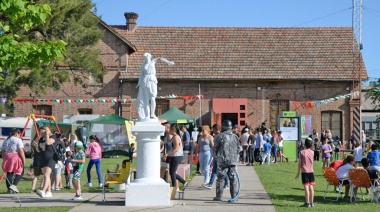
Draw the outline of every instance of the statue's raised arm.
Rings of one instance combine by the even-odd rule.
[[[138,101],[137,105],[137,109],[139,120],[145,120],[153,118],[157,118],[154,113],[155,112],[156,104],[155,99],[157,95],[157,84],[158,82],[156,76],[156,72],[155,65],[158,60],[160,60],[166,63],[170,66],[174,65],[174,62],[168,60],[162,57],[158,57],[153,59],[150,53],[144,53],[143,56],[144,62],[141,66],[141,71],[137,87],[139,87],[138,95],[137,97]]]
[[[170,66],[174,65],[174,62],[172,61],[170,61],[162,57],[158,57],[152,60],[156,62],[158,59],[159,59],[164,62],[168,64]]]

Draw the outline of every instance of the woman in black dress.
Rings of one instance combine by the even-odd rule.
[[[55,142],[55,135],[52,134],[50,130],[47,126],[42,126],[44,127],[40,127],[39,132],[40,130],[41,137],[39,141],[39,150],[41,154],[40,166],[42,170],[43,176],[43,189],[37,191],[37,194],[43,198],[52,197],[51,186],[51,181],[50,176],[52,172],[55,168],[56,162],[57,164],[56,158],[54,158],[55,148],[54,144]]]

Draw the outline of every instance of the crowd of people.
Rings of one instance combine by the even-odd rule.
[[[254,129],[247,125],[241,129],[227,120],[222,125],[214,124],[211,128],[207,125],[200,126],[195,137],[191,136],[186,126],[180,127],[176,124],[164,123],[165,133],[161,140],[162,163],[161,177],[164,178],[165,172],[167,168],[172,187],[178,188],[177,180],[183,185],[184,191],[189,183],[176,173],[180,163],[193,163],[194,156],[199,158],[197,165],[197,174],[203,176],[203,182],[200,187],[211,190],[216,179],[216,194],[215,201],[220,201],[224,189],[230,189],[231,199],[237,198],[237,175],[236,166],[239,162],[248,166],[253,166],[256,162],[260,165],[289,161],[288,157],[284,155],[282,131],[272,131],[266,128],[264,123],[259,127]],[[95,164],[99,188],[103,187],[102,180],[102,175],[100,170],[102,154],[99,138],[94,135],[89,136],[90,143],[85,151],[83,144],[74,134],[70,134],[68,140],[58,132],[52,133],[48,126],[39,127],[40,139],[32,142],[33,154],[33,161],[28,172],[32,179],[31,192],[35,192],[43,198],[53,197],[52,191],[57,191],[64,188],[61,177],[63,172],[66,180],[65,188],[70,189],[75,188],[75,194],[73,200],[82,200],[80,178],[85,169],[86,156],[90,157],[86,171],[87,175],[87,182],[85,186],[92,187],[91,169]],[[380,156],[378,143],[369,142],[363,146],[365,140],[353,143],[352,155],[341,158],[340,150],[343,145],[338,136],[333,137],[330,130],[323,130],[320,137],[314,129],[313,133],[302,141],[297,142],[297,154],[298,170],[296,178],[301,176],[305,191],[305,207],[314,207],[314,191],[313,186],[315,182],[313,164],[316,161],[322,160],[322,168],[333,168],[345,187],[345,198],[349,197],[350,186],[348,171],[361,165],[367,171],[372,179],[380,173]],[[17,186],[23,175],[24,166],[26,162],[23,143],[20,137],[21,133],[18,129],[12,129],[9,136],[4,142],[1,149],[3,157],[2,169],[6,174],[7,193],[19,193]],[[114,171],[120,174],[127,173],[127,162],[133,162],[130,158],[128,161],[123,161],[121,168],[117,167]],[[57,149],[64,149],[64,161],[57,156]],[[38,179],[42,176],[41,184],[37,189]],[[130,147],[129,152],[134,152],[134,146]],[[116,179],[121,175],[115,175]],[[365,148],[370,145],[370,149]]]
[[[350,169],[363,168],[367,171],[369,177],[374,184],[380,173],[380,152],[378,152],[379,145],[378,143],[370,142],[370,150],[367,149],[366,140],[365,136],[361,136],[362,140],[360,141],[352,142],[355,139],[351,136],[351,144],[353,145],[352,154],[348,154],[345,158],[340,158],[341,154],[340,153],[341,146],[343,145],[338,136],[332,139],[332,135],[330,130],[322,131],[320,141],[316,130],[313,130],[313,134],[306,138],[303,142],[299,142],[297,146],[298,148],[298,154],[297,158],[299,159],[298,168],[296,179],[297,179],[302,171],[302,182],[305,192],[305,200],[304,207],[314,207],[314,190],[313,186],[315,182],[313,165],[314,161],[319,161],[320,154],[322,158],[322,169],[329,168],[333,169],[341,184],[345,187],[344,198],[347,199],[357,199],[356,194],[359,187],[355,187],[351,190]],[[336,192],[344,193],[337,187],[335,187]],[[367,157],[365,157],[367,150],[368,152]],[[353,192],[350,196],[350,191]]]
[[[33,151],[32,155],[33,161],[29,168],[27,175],[32,176],[31,193],[36,192],[41,198],[49,198],[53,196],[52,191],[58,191],[64,188],[70,189],[75,188],[75,196],[71,199],[76,200],[82,200],[80,178],[83,173],[87,154],[90,159],[87,169],[87,177],[88,181],[85,186],[92,186],[91,175],[90,170],[95,164],[98,177],[99,187],[102,187],[102,176],[100,171],[101,149],[98,138],[92,134],[89,138],[90,144],[85,152],[84,149],[84,144],[78,140],[76,135],[70,133],[69,138],[65,138],[61,133],[57,132],[52,133],[48,126],[43,126],[39,128],[40,139],[32,141],[31,147]],[[6,175],[7,193],[19,193],[17,186],[24,174],[24,166],[26,162],[24,150],[24,145],[21,139],[21,131],[15,128],[12,129],[8,138],[4,142],[2,148],[3,161],[2,168]],[[64,173],[66,182],[64,187],[62,181],[62,173]],[[41,175],[40,185],[37,187]]]
[[[162,124],[165,126],[165,134],[161,139],[161,152],[163,153],[162,160],[161,177],[165,179],[165,170],[168,169],[172,187],[178,188],[177,180],[183,184],[183,190],[185,190],[188,183],[180,176],[176,173],[179,163],[192,163],[194,156],[198,158],[197,168],[200,175],[203,175],[203,182],[201,186],[202,188],[211,189],[217,175],[216,191],[217,195],[214,200],[219,202],[224,189],[229,189],[228,180],[232,186],[230,190],[231,198],[237,197],[236,174],[235,167],[238,161],[239,145],[238,137],[232,132],[232,123],[228,122],[224,128],[217,124],[213,125],[211,130],[208,125],[204,125],[199,128],[195,141],[191,137],[186,127],[182,125],[180,133],[178,125],[166,122]],[[235,150],[233,147],[224,145],[224,143],[231,143],[235,145]],[[227,139],[232,142],[225,142],[225,139]],[[229,152],[228,157],[226,157],[226,152]]]

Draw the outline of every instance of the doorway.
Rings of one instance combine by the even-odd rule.
[[[231,121],[233,125],[238,124],[239,124],[238,121],[238,113],[222,113],[221,117],[222,119],[222,123],[224,119],[225,120],[229,120]]]

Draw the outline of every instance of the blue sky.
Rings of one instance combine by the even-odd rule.
[[[319,27],[352,26],[352,0],[238,0],[234,1],[220,0],[93,0],[97,5],[97,14],[100,15],[105,22],[111,25],[121,25],[125,24],[124,12],[135,12],[139,14],[137,25],[144,26],[182,26],[205,27]],[[371,78],[380,78],[380,63],[378,51],[380,48],[380,0],[363,0],[362,38],[363,48],[362,52],[368,75]]]

